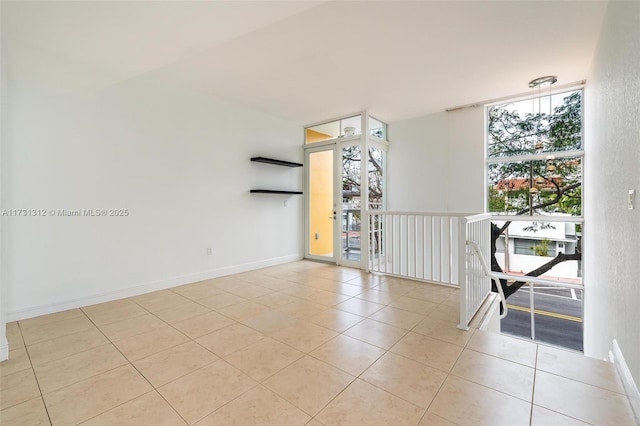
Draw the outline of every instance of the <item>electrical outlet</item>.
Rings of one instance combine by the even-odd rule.
[[[288,205],[288,200],[285,199],[284,202],[284,207],[286,208]]]
[[[630,189],[628,192],[628,210],[632,210],[634,209],[635,199],[635,191],[634,189]]]
[[[210,247],[206,249],[206,254],[208,255],[212,255],[212,247],[211,249]]]

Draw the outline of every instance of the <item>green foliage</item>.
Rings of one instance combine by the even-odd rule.
[[[505,211],[505,197],[499,192],[501,191],[496,190],[494,186],[489,186],[488,191],[489,211],[494,212],[498,212]]]
[[[533,246],[531,248],[535,255],[538,256],[548,256],[548,252],[549,246],[550,241],[549,240],[545,238],[538,242]]]
[[[580,215],[582,195],[580,186],[582,169],[580,157],[570,157],[517,161],[510,161],[510,158],[534,154],[549,155],[568,150],[580,150],[582,145],[582,130],[581,91],[576,91],[568,94],[554,95],[553,102],[557,104],[551,114],[543,112],[532,113],[531,101],[526,101],[490,107],[488,111],[488,156],[493,159],[498,158],[505,161],[490,164],[488,172],[489,182],[489,211],[519,214],[527,213],[531,210],[536,214],[558,212]],[[531,181],[536,190],[530,192]],[[544,102],[549,103],[548,96]]]
[[[572,150],[580,149],[582,140],[582,125],[581,92],[577,91],[564,98],[563,104],[554,109],[554,113],[551,120],[549,132],[549,139],[551,143],[552,150],[559,151],[571,149]]]

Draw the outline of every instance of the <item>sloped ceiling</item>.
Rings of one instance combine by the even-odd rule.
[[[132,78],[152,77],[254,107],[301,125],[365,109],[388,122],[441,111],[455,106],[526,92],[528,80],[544,75],[556,74],[560,85],[586,79],[607,3],[598,1],[347,1],[270,1],[38,2],[2,2],[2,32],[8,46],[9,72],[16,75],[56,80],[76,90],[97,91]]]

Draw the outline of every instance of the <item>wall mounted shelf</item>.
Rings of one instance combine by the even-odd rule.
[[[249,191],[252,193],[271,194],[276,194],[297,195],[301,195],[304,193],[300,191],[295,191],[275,190],[257,189],[253,189]]]
[[[278,166],[291,167],[302,167],[304,164],[282,160],[275,159],[264,157],[252,157],[250,160],[253,162],[257,162],[269,164]],[[259,189],[251,189],[249,193],[260,194],[272,194],[295,195],[301,195],[304,193],[300,191],[279,190]]]
[[[299,163],[280,160],[263,157],[252,157],[251,160],[253,162],[259,162],[269,164],[282,166],[289,167],[301,167],[304,165],[300,163]]]

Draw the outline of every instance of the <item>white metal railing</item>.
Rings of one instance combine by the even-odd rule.
[[[506,222],[512,222],[511,225],[517,224],[514,232],[509,226],[504,233],[504,254],[499,252],[497,256],[502,268],[512,270],[504,272],[491,272],[492,275],[508,282],[518,281],[527,283],[522,287],[523,291],[529,290],[529,305],[528,309],[530,316],[530,338],[536,341],[536,319],[535,298],[536,290],[544,290],[541,286],[574,291],[580,291],[583,298],[585,289],[583,284],[570,282],[570,278],[553,280],[514,273],[510,271],[533,269],[540,266],[540,257],[527,255],[520,255],[515,252],[515,241],[509,244],[512,249],[507,246],[508,238],[525,238],[534,236],[538,239],[544,239],[562,241],[564,245],[568,242],[576,243],[576,249],[579,242],[578,232],[575,228],[569,235],[563,235],[562,230],[566,232],[568,224],[584,224],[584,218],[580,216],[556,215],[538,215],[534,216],[502,215],[493,213],[491,220],[501,226]],[[557,274],[561,276],[572,277],[570,268],[574,268],[576,278],[580,276],[580,263],[576,260],[565,263],[564,269],[559,269],[554,273],[555,268],[561,268],[560,263],[548,272],[552,275]],[[536,223],[540,224],[544,223],[548,225],[548,229],[559,231],[554,234],[545,235],[542,229],[538,233],[528,235],[522,232],[523,228],[522,222]],[[559,313],[553,312],[553,314],[564,315]],[[577,263],[574,267],[571,262]],[[524,264],[524,258],[528,262]],[[551,259],[550,255],[547,260]]]
[[[476,215],[463,217],[460,224],[460,253],[459,274],[462,278],[461,282],[465,285],[460,285],[460,318],[458,328],[465,330],[469,329],[468,325],[491,291],[491,277],[485,261],[490,256],[491,232],[491,214],[480,214]]]
[[[579,290],[583,292],[582,294],[584,298],[584,285],[562,281],[552,280],[535,277],[496,272],[492,272],[490,273],[498,279],[503,279],[509,281],[516,281],[528,283],[529,295],[529,304],[531,335],[531,340],[536,340],[535,327],[535,303],[534,284],[552,287],[555,288]],[[506,311],[506,302],[504,305]]]
[[[476,242],[471,240],[467,240],[466,243],[473,250],[473,254],[478,257],[484,276],[487,277],[494,282],[502,305],[502,312],[499,316],[500,319],[506,318],[508,309],[507,308],[506,298],[501,284],[500,279],[497,274],[490,270],[486,262],[486,260],[482,252],[482,250]]]
[[[443,213],[426,213],[387,211],[367,211],[369,227],[369,269],[374,272],[449,285],[458,285],[457,251],[459,221],[462,216]]]
[[[460,321],[459,328],[468,329],[469,323],[488,295],[491,289],[490,278],[479,259],[488,259],[490,252],[490,214],[471,215],[450,213],[426,213],[370,210],[365,213],[368,235],[366,246],[366,264],[369,271],[418,280],[459,287],[460,291]],[[475,244],[468,250],[467,240]]]

